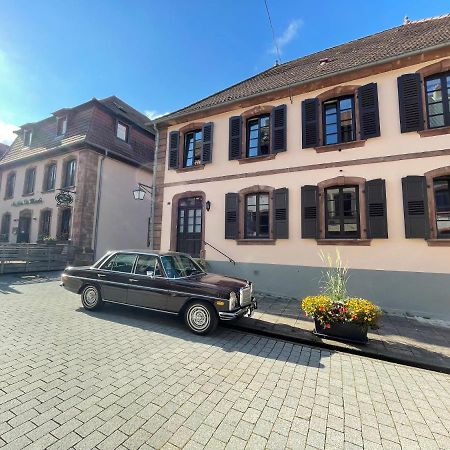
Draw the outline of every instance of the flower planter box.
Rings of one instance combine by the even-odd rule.
[[[367,336],[368,326],[361,325],[349,322],[350,323],[337,323],[331,324],[331,328],[326,328],[315,318],[315,329],[313,333],[318,336],[328,338],[361,344],[367,344],[368,340]]]

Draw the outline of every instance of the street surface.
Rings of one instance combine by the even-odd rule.
[[[450,449],[450,376],[347,354],[335,353],[221,328],[212,336],[198,337],[188,332],[177,317],[111,305],[96,313],[87,313],[82,309],[79,297],[60,288],[59,281],[28,282],[12,277],[0,277],[0,448],[83,449],[161,449],[282,448],[409,449]]]

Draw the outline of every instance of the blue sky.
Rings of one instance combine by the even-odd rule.
[[[58,109],[73,106],[94,97],[101,98],[114,94],[149,116],[173,111],[270,67],[275,61],[272,38],[263,0],[167,0],[163,2],[139,0],[38,0],[0,0],[0,142],[9,142],[12,137],[11,131],[15,126],[42,119]],[[308,2],[293,0],[268,0],[276,35],[281,47],[282,62],[401,24],[405,14],[414,20],[450,12],[448,1],[407,0],[367,2],[359,0]]]

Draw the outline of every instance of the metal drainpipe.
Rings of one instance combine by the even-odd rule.
[[[159,131],[156,124],[153,122],[153,128],[156,134],[155,145],[155,149],[153,166],[152,187],[151,203],[150,220],[151,224],[150,225],[150,231],[149,246],[152,250],[154,247],[154,225],[155,217],[156,195],[156,182],[157,160],[159,144]]]
[[[106,150],[100,161],[99,178],[97,192],[97,198],[96,215],[95,220],[94,239],[94,243],[93,247],[94,253],[93,258],[95,262],[97,259],[97,248],[98,236],[99,216],[101,196],[102,181],[103,167],[103,163],[108,155],[108,151]]]

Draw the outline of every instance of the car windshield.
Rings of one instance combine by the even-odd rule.
[[[161,257],[161,261],[166,273],[168,278],[176,278],[185,277],[197,274],[204,273],[204,272],[197,263],[188,256],[184,255],[166,255]]]

